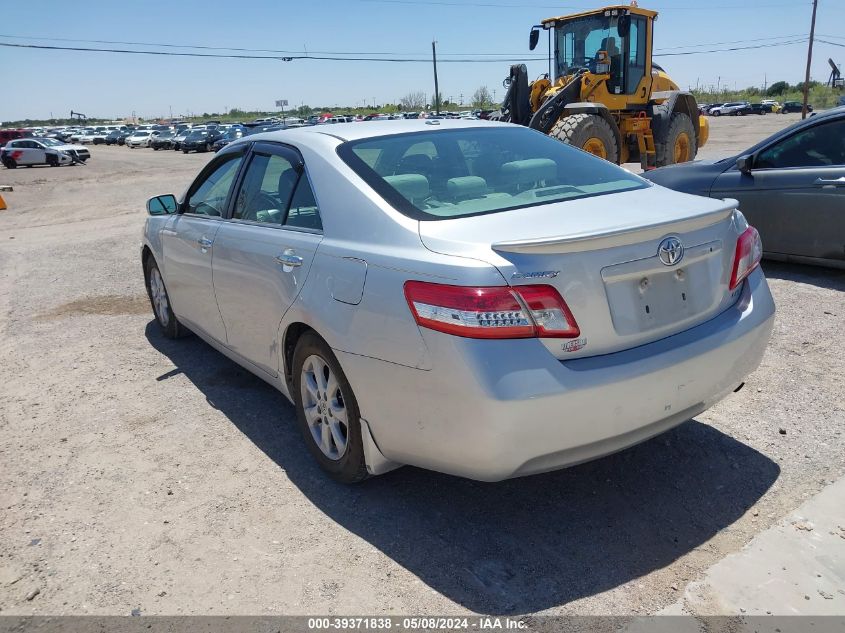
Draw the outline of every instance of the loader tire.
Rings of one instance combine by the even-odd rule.
[[[614,163],[618,163],[619,157],[619,150],[615,134],[609,123],[599,115],[582,113],[567,116],[558,120],[548,134],[552,137]]]
[[[668,131],[665,138],[655,138],[656,162],[657,167],[676,164],[693,160],[697,152],[697,141],[693,122],[687,114],[680,112],[676,112],[671,115]]]

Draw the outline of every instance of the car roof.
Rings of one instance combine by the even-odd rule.
[[[305,140],[307,134],[318,134],[333,137],[344,142],[406,133],[421,132],[433,132],[441,130],[488,127],[509,126],[510,124],[479,120],[443,119],[403,119],[399,120],[380,120],[350,123],[328,124],[309,127],[300,127],[262,133],[248,137],[252,140],[271,140],[283,141],[291,138],[290,134],[296,132],[298,140]]]

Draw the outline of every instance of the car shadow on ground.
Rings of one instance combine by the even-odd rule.
[[[767,278],[791,281],[813,285],[824,288],[841,291],[845,291],[845,270],[825,267],[813,266],[803,264],[782,262],[771,260],[763,260],[762,265],[764,273]]]
[[[706,424],[692,420],[663,435],[618,454],[558,472],[491,484],[405,467],[355,486],[340,486],[324,476],[308,454],[295,421],[294,409],[281,394],[195,337],[174,341],[163,338],[152,321],[145,332],[150,343],[173,362],[177,369],[162,375],[162,380],[180,371],[268,457],[281,467],[305,496],[330,518],[374,546],[444,596],[473,611],[492,614],[522,614],[547,609],[629,583],[699,547],[742,516],[778,478],[779,467],[761,453]]]

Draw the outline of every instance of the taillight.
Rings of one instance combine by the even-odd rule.
[[[579,336],[580,331],[574,318],[557,290],[547,285],[475,287],[456,286],[415,281],[407,281],[404,287],[406,299],[417,323],[421,326],[446,333],[469,338],[518,338],[543,337],[573,338]]]
[[[762,243],[758,231],[753,227],[749,226],[739,237],[737,242],[733,268],[729,288],[733,290],[758,266],[762,256]]]

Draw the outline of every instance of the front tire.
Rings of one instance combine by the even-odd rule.
[[[50,167],[58,167],[59,165],[59,161],[57,156],[48,155],[46,158],[47,165]]]
[[[614,163],[619,163],[619,150],[615,134],[609,123],[601,116],[583,113],[570,115],[559,119],[552,128],[549,134],[561,141],[579,148]]]
[[[164,282],[156,262],[150,256],[145,265],[145,277],[146,287],[155,318],[165,338],[176,339],[187,334],[187,330],[179,321],[173,312]]]
[[[335,480],[342,483],[357,483],[368,477],[364,454],[358,405],[351,387],[330,347],[314,333],[305,333],[298,342],[293,357],[293,393],[298,423],[309,451],[323,469]]]
[[[672,113],[666,138],[662,139],[655,138],[656,166],[659,167],[691,161],[695,158],[697,151],[697,141],[693,122],[687,114],[679,112]]]

